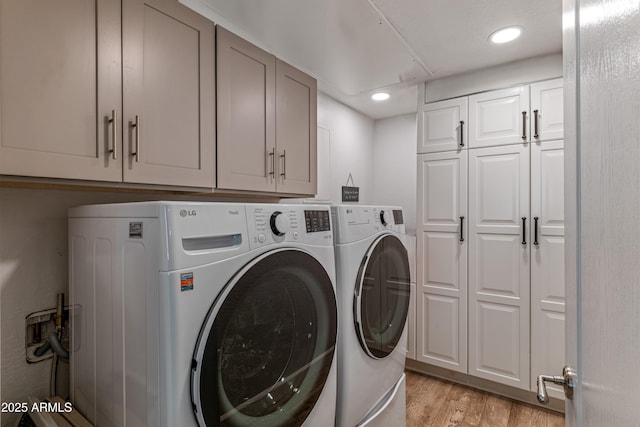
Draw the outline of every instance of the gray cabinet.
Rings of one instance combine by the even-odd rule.
[[[123,175],[126,182],[213,188],[215,176],[215,31],[213,23],[173,0],[123,0],[123,11]]]
[[[217,150],[218,154],[217,187],[223,189],[311,195],[316,194],[317,124],[317,89],[316,80],[218,25],[217,30],[217,81],[218,131]]]
[[[173,0],[151,0],[97,1],[64,0],[51,5],[47,2],[8,0],[0,3],[0,100],[0,174],[90,180],[171,185],[212,188],[214,184],[215,147],[214,24]]]
[[[121,93],[120,2],[101,0],[90,2],[82,0],[65,0],[53,2],[30,0],[3,0],[0,4],[0,165],[1,174],[118,181],[122,180],[121,164],[109,161],[109,143],[114,139],[113,128],[108,121],[113,110],[116,116],[121,110]],[[117,134],[115,140],[122,141]]]
[[[315,79],[277,58],[276,63],[276,150],[281,162],[278,166],[279,173],[276,183],[276,191],[284,193],[316,195],[317,186],[317,84]]]
[[[275,146],[275,57],[217,25],[216,29],[217,81],[217,112],[218,138],[217,147],[218,157],[217,180],[218,188],[229,189],[261,191],[274,191],[276,159]]]

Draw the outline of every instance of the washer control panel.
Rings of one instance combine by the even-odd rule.
[[[329,206],[303,205],[265,204],[246,204],[250,246],[258,247],[268,244],[287,242],[297,242],[324,246],[333,244],[330,210]]]

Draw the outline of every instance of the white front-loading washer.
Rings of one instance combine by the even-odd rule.
[[[70,268],[72,319],[71,396],[75,407],[97,426],[329,426],[334,424],[336,399],[336,362],[337,318],[334,253],[329,206],[166,202],[144,202],[76,207],[69,211]]]
[[[398,207],[351,205],[337,205],[331,207],[334,226],[338,308],[340,327],[338,343],[338,394],[336,422],[337,427],[404,425],[406,420],[404,371],[407,348],[406,322],[410,297],[410,279],[409,262],[405,240],[405,229],[402,209]]]

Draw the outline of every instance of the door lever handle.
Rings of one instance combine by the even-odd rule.
[[[537,399],[541,404],[545,404],[549,402],[549,399],[545,383],[550,382],[564,387],[564,392],[567,399],[572,400],[573,398],[573,393],[575,385],[576,372],[570,367],[566,365],[563,369],[563,376],[557,376],[539,375],[537,379]]]

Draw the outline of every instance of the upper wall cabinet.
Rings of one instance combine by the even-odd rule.
[[[121,112],[121,49],[120,2],[101,0],[90,2],[79,0],[67,0],[52,2],[13,0],[3,1],[0,5],[0,170],[1,174],[118,181],[122,180],[122,163],[110,160],[110,150],[114,141],[121,142],[121,135],[113,133],[114,127],[108,120]]]
[[[466,126],[467,116],[468,101],[467,97],[452,99],[423,105],[420,113],[418,134],[418,146],[417,151],[419,154],[437,152],[459,150],[465,148],[467,143],[468,126]]]
[[[0,3],[0,88],[1,92],[0,139],[0,174],[92,180],[113,181],[212,188],[214,184],[215,110],[214,24],[173,0],[78,1],[46,2],[9,0]]]
[[[317,83],[315,79],[277,58],[276,63],[276,148],[280,160],[278,177],[276,186],[277,192],[286,193],[315,195],[317,190]]]
[[[275,57],[217,25],[216,29],[217,81],[217,113],[218,155],[217,182],[218,188],[260,191],[273,191],[275,187],[275,169],[276,165],[275,138]]]
[[[316,167],[317,89],[315,79],[279,60],[270,54],[217,25],[218,149],[218,188],[225,189],[312,195],[316,192]]]
[[[215,31],[213,23],[173,0],[124,0],[123,5],[123,153],[124,181],[129,182],[212,188],[215,184],[215,54]]]
[[[564,127],[563,114],[563,78],[535,83],[530,86],[531,90],[531,114],[532,118],[530,134],[531,136],[531,141],[560,140],[564,137],[563,131]]]
[[[518,143],[529,141],[529,85],[492,91],[469,96],[469,148],[485,147]]]

